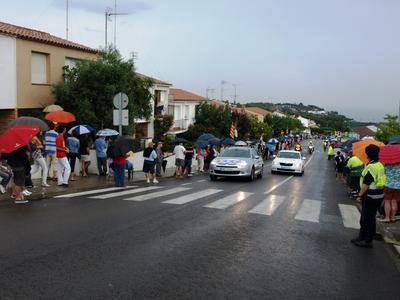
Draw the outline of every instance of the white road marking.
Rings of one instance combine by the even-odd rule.
[[[181,192],[185,191],[190,190],[190,188],[180,187],[175,187],[177,188],[168,189],[157,192],[149,193],[150,194],[141,195],[129,198],[124,199],[122,200],[131,201],[143,201],[150,200],[156,198],[161,198],[164,196],[165,196]]]
[[[309,163],[310,163],[314,156],[315,155],[311,155],[311,156],[307,162],[305,163],[305,167],[307,167]]]
[[[166,201],[165,201],[161,203],[171,204],[175,204],[179,205],[183,204],[203,198],[217,193],[222,192],[222,190],[214,189],[207,189],[201,191],[186,195],[173,199]]]
[[[185,186],[193,184],[195,182],[189,182],[191,183],[187,183],[181,184],[181,186]]]
[[[250,196],[254,194],[252,193],[239,191],[239,192],[232,194],[221,199],[213,202],[202,207],[220,209],[225,209],[242,201],[246,199]]]
[[[198,180],[195,182],[199,183],[202,182],[206,182],[208,180],[203,179],[202,180]]]
[[[275,190],[276,189],[290,180],[294,177],[293,175],[289,177],[284,180],[278,184],[275,185],[265,192],[264,194],[268,194]]]
[[[349,228],[359,229],[360,227],[359,223],[360,217],[360,213],[357,207],[353,205],[351,205],[339,204],[339,208],[342,218],[344,227]]]
[[[88,195],[96,194],[106,192],[119,190],[123,190],[126,188],[118,187],[111,187],[113,188],[108,188],[93,190],[82,192],[73,193],[69,194],[55,196],[54,198],[68,198],[81,196]],[[127,186],[126,189],[136,188],[138,186]]]
[[[282,204],[286,197],[284,196],[274,195],[270,195],[260,203],[248,212],[251,213],[266,215],[271,216],[280,205]]]
[[[154,190],[162,188],[163,187],[157,186],[148,186],[150,187],[145,187],[132,190],[127,190],[119,192],[112,193],[95,196],[90,197],[88,198],[95,199],[107,199],[122,196],[131,194],[135,194],[148,191]]]
[[[306,199],[305,199],[302,204],[295,218],[297,220],[307,221],[312,222],[318,223],[319,221],[320,212],[321,208],[321,201]]]

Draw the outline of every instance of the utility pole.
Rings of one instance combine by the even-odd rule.
[[[224,85],[227,83],[225,80],[221,80],[221,84],[220,97],[220,101],[223,101]]]
[[[237,97],[237,88],[238,84],[233,83],[232,85],[234,88],[234,103],[236,103]]]
[[[108,38],[107,40],[108,32],[108,23],[109,17],[114,16],[114,38],[114,49],[116,49],[116,16],[119,15],[129,15],[126,13],[118,13],[115,11],[113,13],[111,8],[107,8],[105,12],[105,47],[107,50],[108,46]],[[115,8],[116,10],[116,0],[115,1]]]
[[[70,39],[69,38],[69,0],[66,0],[66,40]]]
[[[206,98],[209,99],[210,99],[209,94],[209,92],[212,96],[214,94],[215,90],[216,89],[211,88],[207,88],[206,91]]]

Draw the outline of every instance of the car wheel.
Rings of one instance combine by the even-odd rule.
[[[217,180],[217,176],[213,175],[210,175],[210,180],[212,181],[216,181]]]
[[[272,170],[271,169],[271,174],[277,174],[277,172]]]
[[[264,171],[264,167],[263,165],[260,171],[260,172],[257,177],[261,179],[263,176]]]
[[[254,181],[255,177],[255,170],[253,165],[251,172],[251,173],[248,179],[250,180],[248,181]]]

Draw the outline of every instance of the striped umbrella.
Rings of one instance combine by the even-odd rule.
[[[103,130],[98,131],[96,135],[99,136],[105,136],[103,137],[111,136],[115,136],[119,135],[118,131],[111,129],[107,128],[105,129],[101,129]]]
[[[78,135],[86,134],[92,132],[94,130],[91,126],[87,125],[75,125],[77,126],[73,126],[68,132],[70,134],[71,134],[75,131],[76,131]]]

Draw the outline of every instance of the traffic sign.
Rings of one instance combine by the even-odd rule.
[[[113,111],[113,125],[116,126],[120,126],[118,125],[124,126],[128,126],[129,124],[129,112],[127,109],[121,110],[121,114],[120,114],[120,110],[116,109],[114,110]],[[123,120],[120,120],[120,116],[121,116],[121,119]]]
[[[113,103],[115,107],[115,108],[120,109],[125,109],[128,105],[129,101],[128,97],[125,93],[119,92],[121,93],[116,94],[113,99]]]

